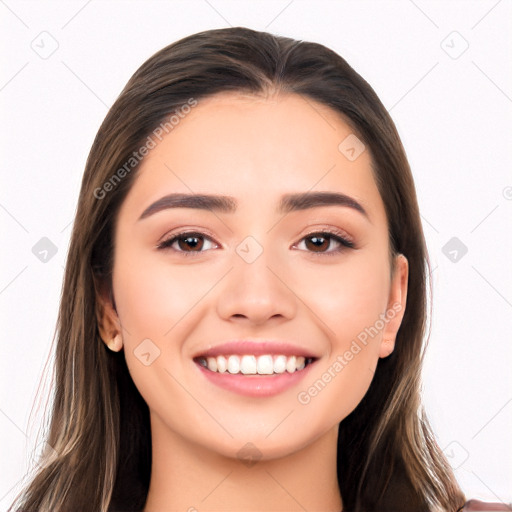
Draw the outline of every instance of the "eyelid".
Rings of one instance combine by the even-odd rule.
[[[167,232],[161,237],[157,243],[158,244],[162,243],[171,238],[184,235],[195,234],[215,239],[214,235],[206,228],[200,227],[189,226],[185,225],[186,226],[179,226]]]
[[[161,250],[169,250],[180,254],[189,255],[198,255],[208,251],[183,251],[172,249],[172,245],[180,238],[191,237],[195,236],[204,238],[210,240],[215,245],[222,248],[222,244],[218,243],[213,236],[203,229],[183,228],[165,235],[157,242],[156,249]]]
[[[319,256],[336,256],[348,250],[353,250],[357,249],[355,242],[351,236],[343,230],[336,228],[323,228],[321,227],[310,231],[301,237],[302,238],[291,247],[295,249],[306,239],[314,235],[319,235],[333,240],[339,244],[339,247],[333,250],[325,251],[311,251],[296,249],[310,255]]]
[[[302,236],[301,240],[306,237],[310,236],[314,234],[330,234],[339,237],[352,244],[355,244],[354,238],[347,232],[342,229],[325,225],[326,226],[315,226],[315,228],[310,230],[304,235]]]

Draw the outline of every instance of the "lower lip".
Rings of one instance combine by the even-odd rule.
[[[286,372],[281,374],[265,375],[251,375],[223,373],[214,372],[197,363],[196,365],[207,379],[214,384],[229,391],[237,393],[242,395],[256,397],[269,397],[281,393],[294,386],[308,374],[310,369],[315,363],[308,364],[304,369],[292,373]]]

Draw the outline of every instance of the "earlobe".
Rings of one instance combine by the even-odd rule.
[[[115,352],[119,352],[123,346],[123,342],[122,337],[120,333],[118,333],[114,338],[107,343],[108,348],[112,351]]]
[[[382,340],[379,355],[380,358],[384,358],[389,356],[394,350],[395,341],[394,339],[391,339],[387,340]]]
[[[408,282],[408,260],[402,253],[395,256],[395,265],[390,285],[390,289],[387,307],[385,314],[385,325],[379,352],[379,357],[383,358],[389,356],[394,350],[396,337],[404,316],[406,305]]]
[[[117,312],[114,307],[110,294],[108,285],[95,279],[96,300],[95,309],[97,324],[100,335],[104,343],[113,351],[118,352],[122,347],[123,343],[122,341],[121,328]]]

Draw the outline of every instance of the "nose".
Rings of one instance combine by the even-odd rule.
[[[217,305],[217,313],[222,319],[243,324],[261,325],[271,320],[278,323],[295,317],[298,298],[294,293],[292,283],[286,282],[289,280],[288,273],[280,266],[269,260],[266,255],[268,251],[264,251],[255,261],[249,263],[239,256],[234,254],[233,267],[222,282],[222,287],[219,291]]]

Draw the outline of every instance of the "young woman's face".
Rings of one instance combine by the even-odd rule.
[[[405,306],[407,261],[398,257],[395,274],[391,273],[385,209],[372,175],[370,155],[336,113],[325,106],[296,95],[262,98],[224,93],[202,101],[148,153],[120,210],[116,225],[113,289],[126,360],[133,380],[150,408],[153,432],[231,457],[273,458],[290,454],[337,430],[337,426],[361,401],[371,382],[379,358],[390,354]],[[207,196],[201,200],[192,200],[195,195]]]

